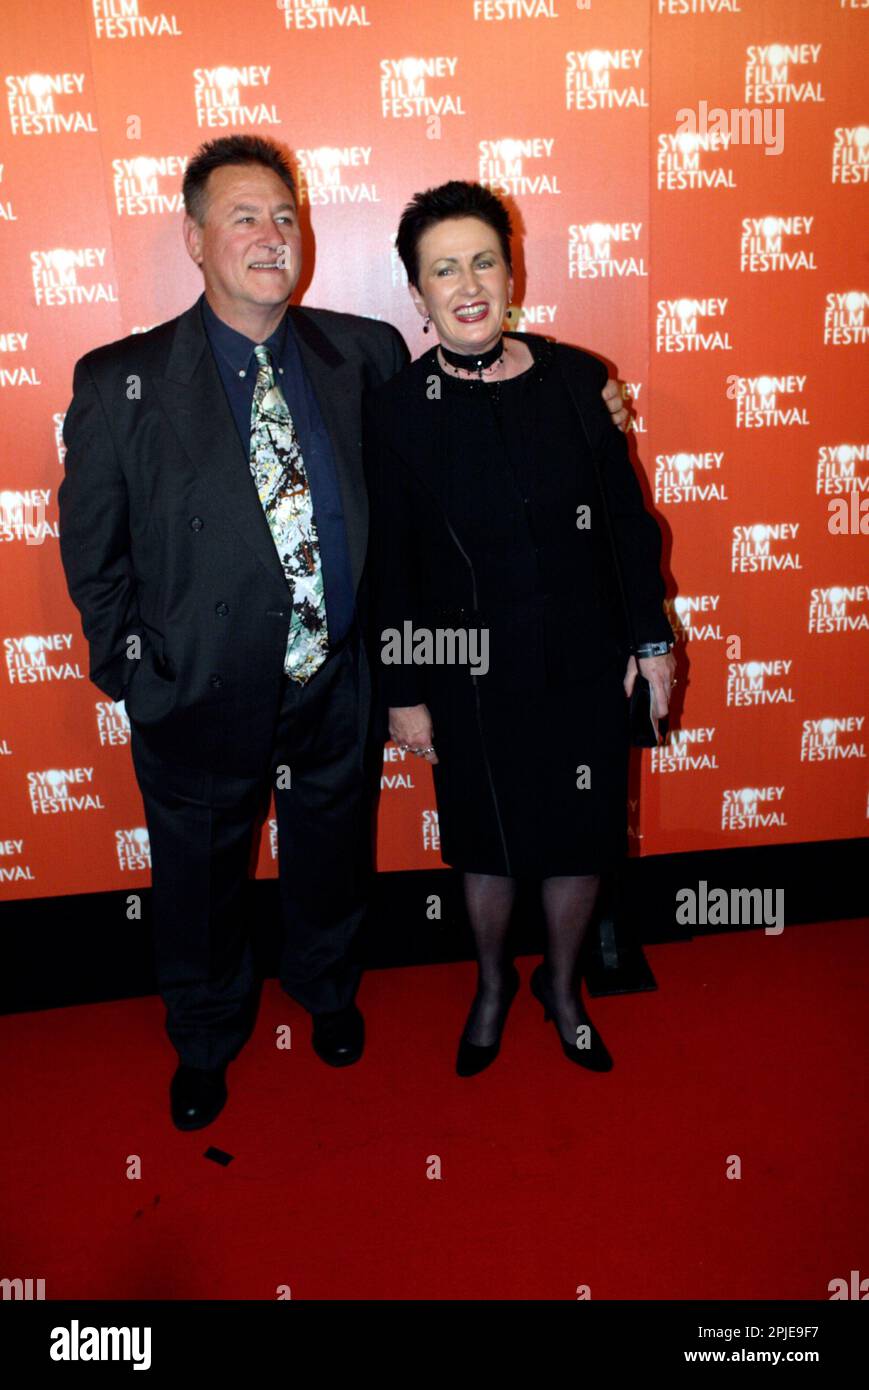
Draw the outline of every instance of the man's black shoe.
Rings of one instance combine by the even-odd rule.
[[[362,1015],[354,1003],[341,1010],[313,1015],[312,1043],[316,1053],[324,1062],[337,1067],[349,1065],[359,1060],[364,1049],[364,1023]]]
[[[227,1097],[225,1078],[225,1067],[209,1070],[189,1067],[182,1064],[178,1068],[171,1082],[170,1093],[172,1121],[178,1130],[188,1131],[205,1127],[213,1121],[224,1107]]]

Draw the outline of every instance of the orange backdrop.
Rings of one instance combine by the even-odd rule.
[[[0,133],[0,233],[4,265],[0,355],[0,560],[2,564],[0,760],[0,894],[11,899],[148,884],[148,838],[129,756],[127,716],[87,681],[87,651],[59,562],[56,497],[63,466],[62,423],[75,359],[92,347],[173,317],[195,300],[202,283],[182,248],[180,182],[187,158],[202,140],[240,130],[272,135],[295,150],[308,219],[304,302],[385,318],[400,327],[415,356],[427,346],[391,244],[399,213],[412,192],[452,177],[478,177],[506,195],[521,230],[516,326],[554,335],[604,356],[635,398],[634,456],[663,529],[672,619],[680,634],[680,684],[670,747],[636,756],[630,810],[632,851],[643,854],[855,836],[867,831],[865,660],[869,589],[860,506],[868,506],[865,350],[867,332],[868,0],[364,0],[253,0],[225,6],[205,0],[32,0],[3,14]],[[391,869],[439,865],[437,822],[428,768],[385,749],[379,867]],[[260,844],[259,875],[276,873],[273,823]]]

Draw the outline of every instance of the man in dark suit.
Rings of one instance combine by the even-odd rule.
[[[172,1121],[181,1129],[200,1128],[213,1120],[226,1102],[225,1069],[251,1033],[254,979],[243,905],[253,829],[275,791],[284,938],[280,984],[313,1015],[313,1044],[321,1059],[336,1066],[355,1062],[363,1051],[364,1023],[354,1000],[360,972],[348,952],[364,910],[370,840],[365,751],[371,703],[370,670],[364,642],[368,509],[361,459],[361,398],[408,363],[408,351],[395,328],[366,318],[287,305],[301,270],[301,239],[292,169],[278,146],[255,136],[230,136],[201,147],[184,176],[185,247],[204,275],[204,295],[184,314],[151,330],[96,349],[77,362],[65,426],[65,477],[59,491],[61,553],[68,585],[90,647],[90,679],[112,699],[125,702],[131,725],[131,750],[150,835],[157,977],[179,1063],[170,1088]],[[625,419],[613,384],[608,402],[616,424]]]
[[[360,403],[364,387],[386,380],[409,360],[396,329],[361,317],[287,306],[301,270],[301,240],[292,172],[271,142],[234,136],[206,146],[185,174],[185,244],[206,279],[204,296],[175,320],[88,353],[77,363],[64,436],[68,451],[59,498],[62,561],[90,648],[90,677],[112,700],[124,700],[131,723],[131,749],[150,832],[156,960],[169,1035],[181,1059],[171,1090],[173,1120],[184,1129],[209,1124],[225,1102],[225,1070],[250,1033],[253,972],[242,904],[253,828],[274,786],[278,826],[280,891],[287,930],[280,982],[314,1017],[314,1045],[324,1061],[343,1066],[362,1054],[364,1023],[353,1001],[360,972],[347,955],[363,911],[368,825],[363,759],[370,704],[369,669],[361,639],[368,509],[360,455]],[[273,532],[250,465],[253,438],[264,492],[281,428],[295,482],[287,493],[313,503],[320,603],[313,653],[299,672],[292,669],[292,644],[312,634],[291,631],[293,600],[305,581],[278,543],[311,542],[311,527],[290,514],[286,535]],[[275,384],[290,410],[291,424],[276,418]],[[269,408],[252,421],[256,383]],[[253,349],[258,343],[270,349],[265,370]]]

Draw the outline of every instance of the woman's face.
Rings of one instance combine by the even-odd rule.
[[[512,300],[513,282],[501,250],[498,236],[487,223],[476,217],[462,216],[441,221],[427,230],[418,241],[419,289],[410,285],[411,296],[421,315],[429,314],[442,344],[449,350],[462,354],[482,353],[495,344],[501,332],[505,313]]]

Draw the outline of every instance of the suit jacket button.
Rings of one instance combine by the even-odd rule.
[[[219,616],[226,616],[229,612],[229,607],[226,603],[221,601],[215,605],[215,613]]]
[[[194,531],[199,531],[203,528],[204,524],[203,520],[199,516],[195,516],[190,519],[189,524],[190,528]]]
[[[214,688],[218,688],[222,686],[222,677],[217,674],[212,674],[210,677],[210,685]]]

